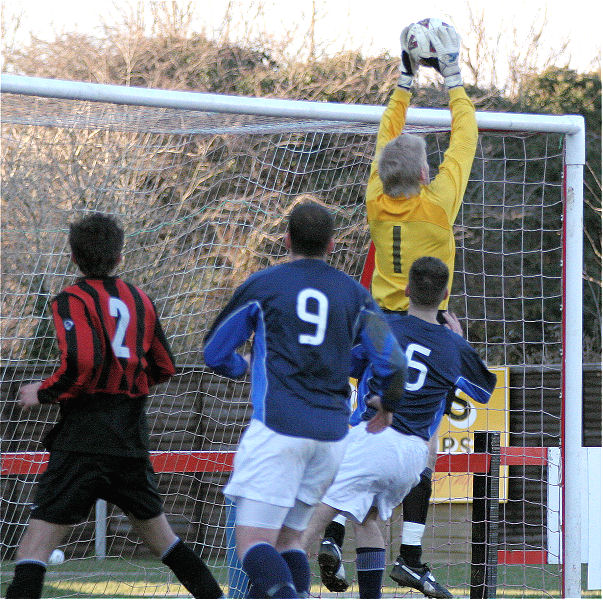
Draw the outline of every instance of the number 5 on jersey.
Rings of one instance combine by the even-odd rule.
[[[417,379],[413,382],[407,381],[405,384],[405,389],[409,391],[418,391],[424,384],[428,370],[426,365],[412,357],[415,353],[427,356],[431,355],[431,349],[430,349],[418,344],[412,343],[406,347],[406,355],[408,367],[419,371]]]

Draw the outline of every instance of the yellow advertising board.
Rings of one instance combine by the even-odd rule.
[[[501,447],[509,446],[509,371],[507,367],[489,367],[489,370],[496,374],[497,380],[496,387],[488,404],[479,404],[462,392],[457,392],[457,399],[453,404],[450,415],[444,415],[439,429],[438,452],[460,454],[473,452],[473,435],[475,431],[498,431],[501,435],[500,441]],[[449,473],[435,472],[433,480],[432,502],[455,502],[462,503],[471,502],[473,497],[472,488],[472,473]],[[501,467],[500,488],[500,500],[507,500],[508,480],[507,473],[508,467]]]

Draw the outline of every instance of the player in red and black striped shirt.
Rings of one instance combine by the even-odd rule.
[[[120,507],[128,516],[133,526],[151,549],[173,572],[195,598],[217,598],[222,596],[222,590],[201,559],[175,535],[166,518],[149,457],[145,404],[150,387],[167,380],[175,373],[174,362],[153,303],[142,290],[110,274],[120,262],[124,231],[112,217],[96,212],[71,225],[69,239],[73,260],[85,276],[62,291],[51,303],[61,358],[59,368],[45,381],[28,384],[21,388],[19,402],[24,411],[43,403],[60,403],[60,420],[44,439],[50,454],[48,468],[39,479],[30,521],[17,553],[14,579],[7,590],[7,598],[40,598],[48,556],[60,544],[70,526],[85,519],[97,498],[102,498]]]
[[[100,453],[124,456],[146,456],[148,451],[148,438],[143,407],[150,386],[165,381],[175,373],[172,356],[152,302],[142,290],[115,277],[87,277],[81,279],[61,292],[52,303],[53,316],[62,360],[57,371],[40,385],[37,395],[39,402],[60,402],[62,420],[48,437],[50,449],[88,452],[91,447],[98,447]]]

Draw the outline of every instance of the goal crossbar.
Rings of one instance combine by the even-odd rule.
[[[0,83],[0,92],[44,97],[151,107],[276,117],[322,119],[353,122],[378,123],[384,110],[384,106],[358,105],[224,95],[186,91],[168,90],[50,79],[3,74]],[[478,126],[482,131],[511,131],[557,133],[573,135],[584,131],[584,117],[573,115],[532,115],[496,112],[477,112]],[[407,111],[407,125],[425,125],[433,127],[449,127],[451,122],[449,110],[412,108]]]

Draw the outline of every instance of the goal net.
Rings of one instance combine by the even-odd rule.
[[[313,194],[333,211],[336,223],[335,248],[329,262],[360,280],[370,243],[363,195],[373,154],[380,108],[315,105],[266,100],[233,110],[229,96],[204,105],[204,94],[173,93],[202,104],[191,109],[179,108],[165,92],[152,106],[139,106],[118,96],[113,100],[54,98],[40,79],[25,94],[7,93],[5,76],[2,97],[2,288],[1,292],[2,420],[2,582],[11,580],[10,564],[27,520],[35,480],[46,464],[41,435],[57,420],[58,408],[49,405],[21,415],[16,400],[20,384],[48,376],[56,366],[57,354],[49,308],[50,299],[77,276],[67,246],[68,223],[96,210],[117,215],[126,228],[124,259],[118,274],[142,287],[154,299],[179,367],[179,376],[153,390],[147,405],[153,455],[168,518],[178,535],[201,555],[231,595],[245,594],[233,555],[232,514],[221,493],[241,434],[249,418],[249,381],[233,382],[209,372],[202,363],[202,338],[235,287],[253,272],[285,259],[284,233],[289,212],[303,194]],[[460,318],[470,342],[499,377],[498,399],[479,413],[461,399],[441,439],[441,454],[470,452],[475,429],[502,432],[498,522],[489,541],[496,552],[498,587],[516,596],[559,595],[569,563],[563,554],[562,483],[572,485],[561,469],[560,440],[569,436],[559,392],[567,403],[567,311],[582,311],[568,296],[569,237],[582,234],[567,229],[576,219],[567,213],[567,136],[575,124],[545,118],[540,132],[537,117],[482,114],[476,160],[455,229],[457,256],[451,307]],[[47,581],[53,597],[187,595],[168,569],[148,554],[117,507],[99,503],[87,521],[73,528],[61,547],[67,560],[48,569]],[[471,582],[473,500],[470,468],[454,473],[442,461],[434,478],[434,498],[424,539],[424,556],[440,581],[456,594],[467,595]],[[424,133],[433,174],[449,142],[448,111],[409,111],[409,128]],[[389,565],[398,553],[401,520],[398,513],[385,526]],[[355,582],[352,531],[345,545],[346,571]],[[409,595],[384,575],[384,596]],[[312,595],[326,593],[314,576]]]

